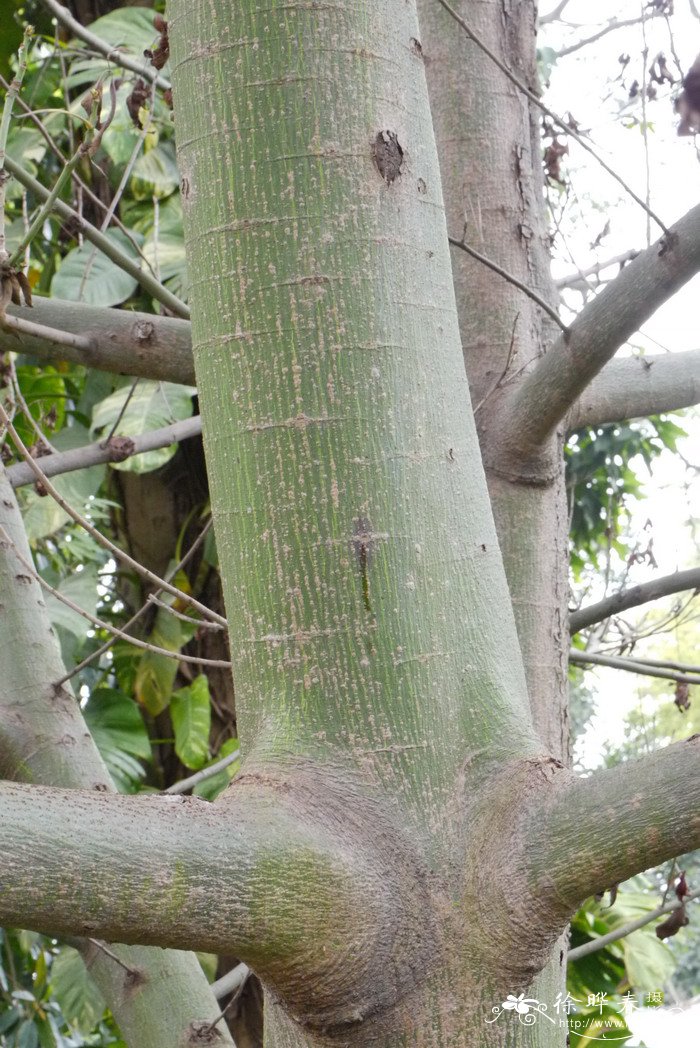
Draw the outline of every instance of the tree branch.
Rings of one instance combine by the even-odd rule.
[[[136,436],[107,442],[103,441],[41,457],[41,468],[45,476],[52,477],[99,464],[124,461],[141,453],[165,447],[201,434],[201,416],[195,416]],[[26,463],[18,463],[6,469],[8,477],[14,489],[37,481],[34,473]]]
[[[472,257],[520,290],[540,307],[556,324],[562,331],[566,332],[567,328],[555,309],[531,288],[490,259],[474,249],[463,240],[448,236],[449,243]]]
[[[570,663],[581,665],[600,665],[646,676],[656,677],[694,685],[700,685],[700,676],[662,668],[644,661],[621,656],[608,655],[592,652],[584,652],[573,648],[568,655]]]
[[[70,219],[76,224],[82,235],[125,272],[134,278],[144,290],[177,316],[187,319],[189,315],[189,307],[172,293],[138,262],[121,250],[114,241],[90,223],[82,215],[58,198],[53,204],[53,210],[64,218]],[[47,189],[11,158],[7,155],[4,165],[24,188],[31,191],[43,202],[49,199],[51,191]]]
[[[71,15],[70,11],[55,0],[43,0],[44,4],[54,15],[73,35],[87,43],[89,47],[120,67],[134,72],[144,79],[155,83],[161,88],[166,90],[170,88],[170,84],[168,80],[157,74],[156,70],[147,62],[137,60],[119,49],[114,47],[85,27]]]
[[[636,760],[597,772],[589,777],[572,779],[568,786],[552,792],[549,808],[536,816],[538,837],[542,842],[542,849],[531,853],[536,862],[535,874],[554,907],[566,918],[586,898],[672,857],[700,847],[700,734]]]
[[[557,50],[558,58],[565,57],[599,40],[617,29],[626,28],[640,24],[654,17],[659,17],[661,12],[657,10],[653,10],[643,15],[634,18],[626,19],[612,18],[601,29],[587,37],[579,40],[566,47]]]
[[[684,591],[700,588],[700,567],[664,576],[626,589],[600,601],[571,613],[570,620],[570,630],[572,635],[587,627],[631,608],[636,607],[663,597]]]
[[[67,502],[50,481],[24,444],[0,402],[0,420],[8,432],[15,446],[36,477],[42,484],[45,491],[64,511],[72,519],[94,538],[96,542],[115,556],[117,560],[125,564],[142,577],[159,588],[170,593],[199,612],[203,616],[223,625],[227,625],[226,619],[188,594],[160,578],[112,542]]]
[[[502,406],[502,431],[501,445],[504,455],[526,460],[546,441],[575,400],[629,336],[700,269],[700,204],[673,226],[669,236],[665,236],[635,258],[582,310],[571,324],[567,335],[560,336],[549,351],[505,400]]]
[[[609,932],[568,951],[567,961],[575,961],[596,952],[617,941],[624,938],[662,916],[678,909],[687,902],[700,897],[700,891],[695,891],[686,896],[683,902],[676,898],[664,904],[632,921],[618,927]]]
[[[558,289],[575,288],[580,284],[582,289],[588,289],[586,278],[591,276],[598,277],[600,273],[609,268],[616,266],[622,267],[638,255],[639,251],[635,249],[630,249],[613,257],[594,264],[582,270],[570,273],[555,281],[555,285]]]
[[[31,312],[25,307],[9,306],[5,317],[6,331],[0,330],[0,349],[25,353],[51,362],[66,360],[99,370],[191,385],[195,382],[189,322],[185,320],[45,298],[34,297]],[[21,328],[15,325],[15,319],[23,321]]]
[[[586,425],[596,425],[678,410],[700,403],[700,349],[685,352],[631,357],[611,360],[590,383],[568,413],[566,423],[569,432]]]
[[[435,945],[425,910],[430,907],[426,874],[412,841],[403,841],[365,787],[353,794],[361,809],[356,817],[347,811],[347,786],[308,764],[301,770],[240,774],[220,801],[213,805],[194,797],[131,796],[0,783],[0,922],[57,934],[80,934],[109,940],[237,954],[279,994],[302,1025],[325,1026],[356,1021],[358,1002],[372,1015],[415,983],[416,963],[422,969]],[[324,790],[324,805],[318,805],[318,789]],[[315,986],[309,1005],[308,980]]]

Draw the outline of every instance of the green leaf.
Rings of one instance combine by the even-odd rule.
[[[169,705],[172,695],[172,689],[177,671],[177,660],[151,651],[145,651],[139,662],[135,678],[134,687],[137,700],[152,716],[156,716]],[[190,640],[197,628],[195,623],[191,624],[177,618],[164,610],[160,610],[157,615],[154,628],[148,639],[154,645],[177,653]]]
[[[135,200],[169,197],[178,187],[180,178],[176,162],[173,142],[166,141],[145,152],[138,159],[134,167],[130,185]]]
[[[30,541],[35,541],[53,534],[61,528],[70,518],[50,496],[39,496],[33,489],[25,489],[22,494],[23,514],[24,522]],[[92,501],[101,484],[105,474],[105,466],[99,465],[53,478],[52,484],[73,508],[83,513]],[[78,447],[88,442],[88,432],[81,426],[72,426],[63,430],[52,439],[53,445],[60,451]]]
[[[70,575],[56,587],[59,592],[83,609],[94,616],[96,612],[98,596],[97,591],[98,580],[96,565],[90,565]],[[45,596],[46,605],[53,625],[66,630],[78,640],[82,640],[93,626],[90,622],[69,607],[48,591]]]
[[[103,755],[116,750],[120,750],[144,760],[151,760],[151,748],[148,734],[138,704],[122,692],[112,688],[100,688],[92,693],[84,709],[85,719],[96,743]]]
[[[84,964],[77,951],[70,947],[63,947],[54,960],[51,971],[51,981],[54,995],[67,1021],[83,1033],[88,1033],[103,1015],[106,1007],[103,997],[87,971]]]
[[[51,295],[71,301],[79,301],[98,306],[113,306],[122,303],[132,295],[138,286],[136,279],[117,266],[113,261],[86,241],[82,246],[72,249],[62,260],[51,282]],[[124,254],[135,261],[139,261],[139,257],[128,237],[120,230],[111,229],[104,234]],[[138,234],[131,234],[139,241]]]
[[[192,398],[196,391],[195,387],[147,380],[140,380],[131,394],[132,385],[122,387],[97,404],[93,409],[91,433],[109,432],[119,418],[117,434],[134,437],[151,430],[191,417],[193,408]],[[174,455],[177,445],[170,446],[134,456],[121,463],[112,464],[114,468],[130,472],[145,473],[161,467]]]
[[[209,754],[209,737],[211,722],[211,701],[207,678],[202,674],[196,678],[190,686],[180,689],[173,694],[170,705],[170,712],[175,734],[175,753],[186,767],[197,771],[203,766]]]

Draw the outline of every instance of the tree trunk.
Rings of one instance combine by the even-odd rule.
[[[531,726],[515,630],[479,459],[459,341],[438,170],[414,4],[241,7],[220,3],[171,4],[175,106],[189,261],[194,277],[193,343],[230,629],[239,725],[249,772],[289,790],[299,774],[290,761],[303,759],[305,777],[340,776],[347,791],[359,773],[363,787],[381,790],[383,817],[421,843],[420,875],[441,888],[420,920],[426,923],[413,957],[403,957],[390,1018],[377,1019],[382,1041],[408,1032],[421,1044],[473,1043],[498,995],[523,980],[500,955],[498,975],[482,958],[493,950],[489,910],[476,888],[480,829],[472,821],[487,774],[542,751]],[[363,1000],[330,1015],[306,1015],[305,1027],[349,1028],[388,1000]],[[296,1037],[271,1009],[272,1043],[292,1043]],[[454,908],[454,918],[433,937],[434,906]],[[469,921],[470,956],[457,948]],[[420,898],[406,898],[412,922]],[[495,790],[512,790],[512,773]],[[227,193],[229,212],[221,214],[221,192]]]

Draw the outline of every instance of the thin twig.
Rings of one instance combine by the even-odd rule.
[[[0,538],[3,544],[10,547],[19,561],[37,582],[60,602],[97,628],[101,629],[138,648],[182,662],[211,667],[230,669],[231,663],[224,660],[214,660],[185,655],[178,651],[172,651],[152,644],[135,637],[93,615],[78,605],[58,589],[50,584],[37,572],[35,568],[20,552],[5,529],[0,524]]]
[[[448,236],[448,240],[451,245],[460,249],[499,275],[508,282],[519,289],[546,312],[562,331],[566,333],[568,329],[554,308],[550,305],[526,284],[514,276],[497,264],[461,240]]]
[[[181,794],[192,788],[201,782],[211,778],[229,766],[240,758],[240,749],[238,749],[206,768],[176,783],[162,791],[164,794],[175,795]]]
[[[90,47],[116,65],[134,72],[150,82],[154,82],[162,89],[166,90],[170,88],[170,82],[159,74],[147,63],[141,63],[111,45],[85,27],[72,16],[70,11],[54,0],[44,0],[44,4],[67,29],[77,37],[87,43]]]
[[[100,940],[89,937],[88,941],[111,959],[117,964],[132,975],[136,975],[138,973],[138,969],[133,968],[120,959],[113,951],[109,949],[105,943]]]
[[[656,677],[694,685],[700,685],[700,675],[690,675],[655,667],[641,661],[619,656],[605,655],[599,653],[587,652],[572,649],[569,654],[569,662],[579,665],[594,664],[619,669],[645,676]]]
[[[662,221],[620,176],[569,124],[548,107],[524,84],[512,72],[484,42],[446,0],[438,0],[438,2],[463,30],[472,41],[501,71],[513,84],[517,89],[544,113],[564,132],[569,135],[598,162],[603,169],[620,185],[659,226],[668,237],[669,231]]]
[[[117,638],[112,637],[54,683],[54,687],[58,688],[69,680],[96,659],[100,657],[112,648]],[[210,517],[202,531],[189,549],[180,560],[166,575],[166,580],[171,581],[186,565],[201,545],[212,526],[212,520]],[[124,631],[129,630],[146,612],[151,605],[146,601],[123,626]],[[159,588],[156,592],[160,592]]]
[[[198,620],[193,620],[191,616],[181,612],[165,602],[161,600],[153,594],[149,594],[147,600],[148,602],[161,609],[165,610],[175,617],[190,624]],[[213,631],[220,631],[225,628],[218,623],[207,621],[197,621],[198,628],[207,629]]]
[[[562,58],[574,53],[591,44],[601,39],[610,33],[618,29],[631,27],[639,24],[643,21],[643,17],[636,17],[629,19],[623,19],[613,18],[602,28],[588,37],[581,39],[570,45],[557,50],[557,59]],[[662,13],[659,11],[652,11],[649,17],[657,17]]]
[[[79,335],[48,327],[7,314],[0,318],[0,327],[18,334],[25,334],[31,337],[41,338],[59,345],[63,345],[81,351],[88,351],[93,348],[93,340],[85,338]]]
[[[615,266],[623,266],[636,257],[639,251],[635,249],[631,249],[611,258],[594,264],[575,273],[571,273],[555,281],[555,285],[558,289],[562,289],[573,286],[580,282],[585,281],[587,277],[592,276],[598,277],[600,273],[606,269]]]
[[[192,607],[205,617],[226,625],[225,618],[207,607],[188,594],[162,579],[114,544],[68,503],[52,484],[38,464],[32,457],[12,423],[1,403],[0,405],[0,420],[8,430],[15,446],[45,490],[69,516],[97,541],[99,545],[108,550],[120,561],[150,583],[165,590]]]
[[[54,203],[54,210],[65,219],[70,219],[76,221],[80,233],[118,266],[134,278],[144,290],[163,305],[176,316],[185,319],[189,319],[190,313],[188,306],[153,277],[150,273],[143,270],[137,262],[122,251],[115,242],[82,217],[77,211],[58,198]],[[6,167],[17,181],[45,202],[50,192],[23,168],[8,156],[6,160]]]
[[[575,961],[598,951],[638,930],[659,917],[680,908],[685,903],[700,896],[700,891],[696,891],[685,897],[683,902],[676,899],[655,909],[649,913],[610,932],[574,948],[568,952],[568,961]]]

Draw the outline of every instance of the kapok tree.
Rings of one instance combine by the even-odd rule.
[[[584,898],[700,842],[698,739],[581,780],[568,770],[564,705],[568,641],[562,440],[570,417],[637,413],[633,394],[610,399],[603,366],[632,330],[700,266],[700,207],[666,230],[567,329],[554,331],[541,196],[534,55],[535,5],[461,4],[465,19],[443,2],[272,3],[172,0],[169,13],[175,117],[192,294],[192,343],[230,635],[243,768],[219,801],[112,794],[100,770],[57,789],[85,745],[74,698],[58,680],[56,647],[40,604],[9,485],[2,500],[5,642],[0,648],[16,747],[2,746],[6,781],[0,788],[0,921],[57,933],[123,943],[235,953],[253,968],[267,989],[266,1034],[269,1044],[532,1045],[530,1028],[485,1020],[508,993],[546,999],[562,989],[566,921]],[[537,302],[460,257],[453,282],[448,231],[461,233],[467,201],[487,220],[483,238],[501,266],[537,291]],[[178,1033],[182,1044],[213,1043],[227,1034],[204,1020],[205,1004]],[[155,978],[135,965],[117,994],[126,1009]],[[133,317],[110,317],[111,344],[135,348]],[[563,1045],[566,1031],[546,1023],[537,1028],[538,1045]],[[53,766],[33,775],[34,753],[51,746]],[[133,1045],[161,1043],[153,1029]],[[432,123],[441,146],[442,184]]]

